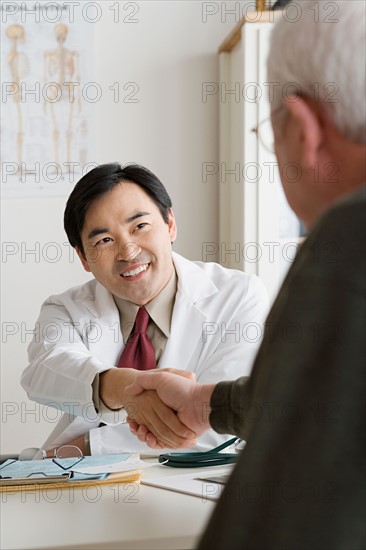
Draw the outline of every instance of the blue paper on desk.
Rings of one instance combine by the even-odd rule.
[[[36,477],[36,475],[54,476],[69,472],[75,462],[75,458],[66,458],[58,461],[67,470],[64,470],[50,459],[26,461],[15,461],[9,460],[2,464],[0,468],[0,476],[14,479],[31,477]],[[102,467],[108,464],[117,463],[128,460],[132,455],[128,453],[123,454],[109,455],[86,456],[79,462],[80,466],[87,467]],[[77,472],[73,472],[72,480],[77,481],[99,479],[103,479],[107,478],[109,474],[84,474]]]

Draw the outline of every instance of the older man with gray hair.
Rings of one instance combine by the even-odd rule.
[[[269,81],[279,84],[272,110],[275,147],[285,193],[290,205],[310,231],[292,266],[267,319],[267,328],[249,383],[244,379],[212,385],[202,385],[168,374],[146,373],[129,390],[133,395],[154,388],[162,400],[176,411],[181,421],[198,434],[211,426],[220,433],[236,434],[247,442],[200,543],[200,549],[353,550],[365,548],[365,364],[365,273],[366,218],[365,167],[366,117],[365,62],[366,2],[357,0],[326,2],[334,8],[334,17],[325,17],[324,2],[298,1],[302,17],[295,23],[281,18],[273,32],[268,65]],[[296,162],[301,169],[298,181],[287,181],[284,165]],[[282,337],[290,323],[296,323],[302,337],[292,343]],[[154,446],[160,443],[141,426],[131,423],[131,430]],[[292,82],[293,95],[282,94]]]

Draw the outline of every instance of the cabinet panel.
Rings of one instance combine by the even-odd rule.
[[[270,106],[268,98],[269,85],[266,75],[266,66],[272,22],[260,22],[258,23],[245,23],[241,28],[241,38],[231,50],[220,53],[220,85],[225,91],[239,89],[240,94],[221,94],[220,112],[220,260],[224,265],[259,275],[265,284],[271,297],[275,295],[297,249],[300,230],[300,223],[289,207],[283,193],[276,159],[273,153],[266,149],[253,131],[259,123],[270,116]],[[269,123],[267,141],[273,142]]]

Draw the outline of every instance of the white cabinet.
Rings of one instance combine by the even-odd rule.
[[[266,79],[266,63],[270,34],[276,17],[281,17],[281,12],[255,12],[246,16],[219,49],[220,95],[220,177],[219,181],[220,197],[220,262],[225,266],[243,270],[260,276],[273,299],[297,249],[300,232],[300,223],[288,206],[282,190],[275,156],[263,146],[253,129],[270,114],[269,93],[272,85]],[[266,136],[271,143],[271,135]]]

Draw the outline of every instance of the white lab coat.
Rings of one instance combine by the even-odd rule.
[[[104,408],[97,411],[93,402],[92,383],[97,374],[116,366],[124,345],[119,323],[119,313],[111,294],[94,279],[84,285],[72,288],[60,295],[49,297],[42,306],[34,337],[28,349],[30,363],[23,373],[21,383],[31,400],[60,409],[65,413],[45,443],[45,449],[61,445],[90,430],[91,448],[93,454],[151,450],[131,434],[125,422],[125,411],[117,412]],[[268,299],[264,286],[257,276],[227,269],[215,263],[193,262],[173,252],[173,259],[178,277],[177,292],[172,316],[170,336],[159,364],[159,368],[169,367],[194,372],[198,382],[209,383],[233,379],[249,374],[263,333],[263,325],[268,307]],[[198,450],[205,450],[221,443],[229,438],[210,430],[199,438]],[[108,425],[99,428],[100,421]]]

